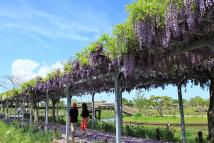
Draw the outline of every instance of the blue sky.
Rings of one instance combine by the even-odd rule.
[[[45,76],[47,73],[55,68],[62,68],[62,62],[74,57],[75,53],[79,51],[84,47],[104,33],[111,33],[112,27],[117,24],[124,22],[127,17],[127,13],[125,11],[125,5],[132,2],[132,0],[59,0],[9,0],[0,0],[0,50],[1,48],[0,57],[0,76],[9,75],[19,76],[21,79],[26,80],[36,76]],[[153,95],[168,95],[177,98],[176,89],[175,87],[170,86],[164,90],[158,89],[145,92],[146,96]],[[185,93],[185,98],[188,98],[197,95],[208,98],[208,90],[203,91],[198,87],[193,88],[188,88],[187,93]],[[115,101],[112,95],[101,94],[96,96],[96,100],[104,99],[102,100]],[[135,91],[129,95],[125,92],[124,96],[130,98],[134,97]],[[88,96],[81,98],[89,101],[89,96]],[[0,93],[6,89],[0,88]],[[0,78],[2,82],[4,79]]]

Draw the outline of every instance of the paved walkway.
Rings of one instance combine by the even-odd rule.
[[[78,143],[110,143],[114,143],[114,141],[115,135],[113,134],[108,133],[104,133],[100,131],[97,131],[88,129],[86,135],[82,135],[84,134],[78,128],[76,133],[75,142]],[[165,143],[162,141],[158,141],[150,139],[135,138],[124,136],[123,135],[121,143]],[[51,125],[50,126],[51,129],[57,128],[56,127],[62,131],[62,139],[52,142],[55,143],[66,143],[66,137],[65,126],[61,125],[53,125],[55,124]],[[71,141],[71,138],[70,139]]]

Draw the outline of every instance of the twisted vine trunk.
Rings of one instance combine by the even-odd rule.
[[[214,78],[210,79],[210,88],[209,86],[210,96],[209,107],[207,115],[208,117],[208,124],[209,140],[212,140],[210,141],[214,142]]]
[[[55,115],[56,111],[55,113],[56,108],[56,104],[58,101],[58,99],[52,99],[52,114],[53,122],[57,121],[56,120],[56,113]]]
[[[6,118],[8,118],[8,108],[9,104],[7,100],[6,102]]]
[[[2,106],[3,106],[3,112],[5,115],[5,101]]]
[[[19,104],[17,100],[15,100],[15,114],[14,112],[15,117],[18,117],[19,116],[18,113],[19,115],[18,110]],[[11,105],[13,106],[13,104]],[[13,107],[11,108],[13,109]],[[14,102],[14,101],[13,100],[13,102]]]
[[[56,105],[56,118],[58,121],[59,118],[59,99]]]
[[[38,123],[38,110],[36,102],[33,102],[33,111],[34,119],[34,123]]]
[[[25,111],[24,107],[25,109],[24,105],[25,107],[25,102],[22,102],[21,105],[21,112],[22,116],[21,121],[21,127],[24,123],[24,116]]]

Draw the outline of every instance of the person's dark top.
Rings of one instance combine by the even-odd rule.
[[[88,117],[89,117],[89,111],[87,110],[83,110],[81,115],[83,118]]]
[[[77,120],[78,116],[78,109],[76,108],[71,108],[69,112],[70,120],[71,124],[72,123],[78,122],[78,118]]]

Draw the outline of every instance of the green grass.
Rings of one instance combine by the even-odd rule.
[[[114,118],[114,111],[112,110],[102,110],[101,113],[101,119],[110,119]]]
[[[26,128],[19,128],[18,123],[13,123],[12,125],[8,125],[0,121],[0,143],[50,143],[52,140],[52,135],[49,131],[49,133],[43,133],[38,130],[37,130],[34,128],[24,127]]]
[[[180,118],[176,116],[175,117],[171,116],[166,116],[162,117],[158,116],[159,117],[149,116],[133,116],[129,117],[125,117],[124,120],[124,121],[129,122],[136,122],[151,123],[169,123],[167,122],[172,123],[180,123]],[[207,117],[185,117],[185,123],[207,123]]]
[[[166,128],[166,123],[173,123],[180,124],[180,119],[178,116],[172,117],[174,116],[157,117],[147,116],[139,116],[135,115],[137,116],[125,117],[123,120],[127,122],[140,122],[152,124],[153,123],[161,123],[164,125],[144,125],[147,127],[154,127],[158,128],[158,127],[162,128]],[[195,142],[195,137],[196,139],[199,130],[203,132],[203,136],[204,140],[206,138],[208,134],[208,130],[206,125],[200,126],[199,125],[189,126],[186,125],[186,134],[188,142],[188,143],[192,143]],[[203,123],[207,123],[207,117],[202,117],[204,118],[197,116],[185,117],[185,124],[189,124],[190,123],[194,124]],[[173,129],[175,134],[175,137],[179,139],[181,139],[181,130],[179,125],[177,126],[171,126],[171,129]]]

